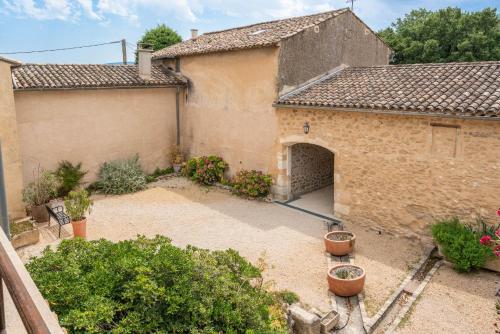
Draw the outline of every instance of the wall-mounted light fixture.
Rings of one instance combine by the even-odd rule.
[[[307,134],[309,133],[310,126],[308,122],[305,122],[303,126],[304,133]]]

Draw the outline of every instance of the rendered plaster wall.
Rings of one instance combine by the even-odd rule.
[[[143,167],[149,173],[157,167],[165,168],[169,163],[168,153],[175,141],[176,131],[175,100],[175,88],[150,88],[146,89],[57,90],[49,91],[16,91],[15,96],[23,169],[23,178],[25,184],[33,179],[33,172],[39,164],[42,168],[53,170],[61,160],[68,160],[74,163],[82,161],[84,170],[88,170],[86,181],[94,181],[102,163],[116,159],[126,159],[138,154]]]
[[[23,185],[22,180],[22,169],[19,149],[20,149],[16,116],[15,102],[12,85],[11,72],[11,63],[0,59],[0,139],[2,146],[2,152],[5,184],[9,214],[11,218],[22,217],[25,213],[21,193]]]
[[[232,175],[240,169],[253,169],[271,172],[276,170],[275,152],[277,143],[277,121],[273,104],[277,96],[276,82],[277,64],[277,48],[265,48],[181,57],[180,66],[182,74],[189,79],[185,107],[181,112],[182,133],[181,142],[183,148],[189,156],[212,155],[220,155],[229,163],[228,175]]]
[[[279,86],[280,94],[284,93],[305,82],[343,64],[353,66],[361,66],[384,65],[388,64],[391,51],[389,47],[378,38],[365,24],[349,11],[339,16],[309,28],[294,36],[281,42],[279,60]]]
[[[309,144],[296,144],[291,147],[291,191],[294,196],[298,195],[326,187],[333,183],[333,154],[328,150],[320,146]]]
[[[275,192],[282,196],[286,194],[290,183],[287,159],[290,144],[307,143],[323,146],[334,152],[335,214],[347,220],[364,225],[373,226],[391,232],[400,232],[408,235],[429,234],[428,227],[437,219],[453,216],[457,216],[469,221],[480,215],[490,222],[499,222],[495,214],[499,206],[500,172],[500,121],[493,121],[380,114],[329,110],[315,110],[282,108],[277,110],[281,147],[277,152],[280,161]],[[310,125],[310,132],[306,136],[301,127],[307,121]]]

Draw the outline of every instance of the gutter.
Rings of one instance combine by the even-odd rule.
[[[370,109],[350,108],[342,107],[320,106],[296,105],[283,104],[277,103],[273,103],[273,107],[277,108],[292,109],[301,109],[324,110],[334,111],[355,112],[378,114],[398,115],[403,116],[419,116],[439,118],[449,118],[469,120],[496,121],[500,121],[500,116],[495,117],[489,116],[471,116],[447,114],[435,113],[426,113],[407,111],[396,111],[376,109]]]
[[[113,89],[135,89],[158,88],[177,88],[184,87],[184,85],[156,85],[134,86],[118,86],[106,87],[108,86],[100,87],[89,87],[55,88],[57,87],[51,88],[18,88],[15,84],[14,89],[15,92],[32,91],[57,91],[80,90],[90,90]]]
[[[177,146],[180,146],[180,87],[177,87],[176,92],[176,131],[176,142]]]

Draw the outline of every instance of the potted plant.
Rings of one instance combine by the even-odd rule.
[[[50,200],[56,197],[59,185],[56,176],[49,171],[41,170],[39,167],[34,177],[34,181],[29,183],[22,191],[23,202],[27,205],[27,211],[30,216],[39,223],[47,222],[49,219],[48,212],[45,206]]]
[[[177,173],[181,170],[183,162],[183,155],[181,150],[179,146],[175,144],[172,148],[170,155],[171,159],[171,162],[175,173]]]
[[[71,191],[66,198],[64,202],[67,213],[71,220],[71,225],[72,223],[74,237],[86,238],[86,219],[85,214],[90,212],[94,201],[91,200],[87,191],[83,189],[75,191]]]
[[[326,234],[324,237],[325,250],[329,253],[336,256],[343,256],[348,254],[352,252],[354,247],[355,241],[355,236],[353,233],[346,231],[334,231]]]
[[[330,291],[339,296],[347,297],[356,295],[362,291],[364,287],[365,279],[365,271],[362,267],[351,264],[337,264],[328,271],[328,283]]]

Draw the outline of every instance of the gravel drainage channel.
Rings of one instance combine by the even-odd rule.
[[[367,333],[391,333],[395,330],[430,280],[436,271],[442,263],[435,255],[436,249],[434,248],[427,251],[415,268],[409,274],[400,286],[386,302],[373,318],[368,318],[366,313],[363,299],[360,294],[360,306],[364,321],[364,328]]]

